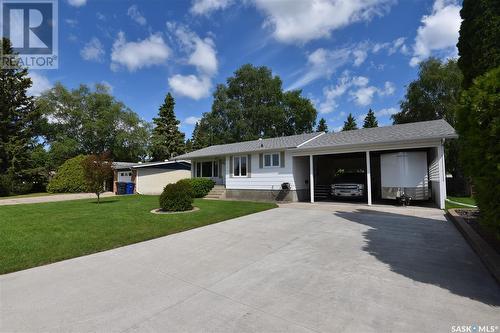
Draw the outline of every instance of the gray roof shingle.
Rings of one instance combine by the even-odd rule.
[[[430,139],[451,138],[457,138],[457,135],[453,127],[444,120],[439,120],[427,121],[372,128],[332,133],[328,133],[301,146],[300,149],[304,149],[363,145],[381,143],[389,143],[405,141],[417,141]]]
[[[319,132],[289,136],[249,141],[238,143],[211,146],[176,157],[175,159],[185,159],[261,151],[281,149],[288,149],[303,150],[319,148],[337,147],[375,144],[386,143],[395,143],[405,141],[417,141],[433,139],[450,138],[457,138],[457,134],[451,125],[450,125],[443,119],[437,120],[363,129],[342,132],[328,133]]]
[[[295,148],[306,141],[324,133],[320,132],[314,132],[316,133],[298,134],[300,135],[287,136],[258,140],[248,141],[237,143],[218,145],[211,146],[182,155],[176,157],[175,159],[189,159],[193,158],[232,154],[259,151],[294,148]]]

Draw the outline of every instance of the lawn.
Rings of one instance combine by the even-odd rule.
[[[193,204],[201,209],[192,213],[169,215],[156,215],[149,212],[159,206],[157,196],[136,196],[109,197],[102,200],[100,204],[96,204],[95,200],[79,200],[60,202],[6,206],[0,206],[0,274],[11,272],[97,252],[167,235],[276,207],[274,203],[265,203],[230,201],[221,201],[197,199]]]
[[[470,197],[447,197],[447,199],[448,199],[455,202],[462,203],[469,205],[476,205],[474,198]],[[469,208],[469,207],[453,203],[447,201],[445,202],[446,206],[446,209],[459,208]]]

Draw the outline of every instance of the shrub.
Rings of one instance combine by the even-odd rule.
[[[183,179],[177,182],[180,183],[187,184],[191,189],[191,191],[192,197],[197,198],[201,198],[207,195],[213,187],[214,187],[215,183],[212,179],[206,178],[193,178],[189,179]]]
[[[86,156],[80,155],[73,158],[69,159],[61,165],[58,169],[56,174],[50,181],[47,187],[47,191],[53,193],[72,193],[85,192],[87,188],[85,181],[84,173],[84,169],[82,163],[85,160]]]
[[[159,199],[160,206],[162,210],[167,211],[184,211],[191,210],[193,201],[192,192],[191,187],[187,183],[183,182],[179,182],[174,184],[168,184],[164,189]]]
[[[481,212],[480,223],[500,239],[500,146],[500,66],[475,79],[470,89],[463,94],[462,105],[458,113],[457,129],[460,135],[459,141],[461,145],[461,157],[466,171],[472,178],[476,192],[475,198]]]
[[[0,175],[0,196],[7,196],[11,194],[12,190],[12,181],[10,176],[6,175]]]

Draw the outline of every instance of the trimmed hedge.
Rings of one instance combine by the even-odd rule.
[[[164,189],[159,199],[160,206],[162,210],[167,211],[185,211],[190,210],[194,207],[192,207],[193,200],[191,187],[187,183],[183,182],[179,182],[174,184],[168,184]]]
[[[83,164],[82,164],[86,157],[85,155],[80,155],[73,158],[69,159],[62,164],[57,171],[56,175],[51,179],[47,187],[47,191],[53,193],[76,193],[88,191],[85,180]]]
[[[193,178],[189,179],[183,179],[177,182],[180,183],[187,184],[191,189],[191,191],[192,197],[197,198],[201,198],[206,196],[211,190],[214,187],[215,183],[212,179],[206,178]]]

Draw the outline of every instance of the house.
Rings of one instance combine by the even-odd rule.
[[[382,163],[391,153],[393,158],[400,156],[411,156],[406,163],[391,165],[399,174],[404,175],[410,165],[424,165],[424,173],[417,180],[417,189],[423,189],[422,197],[432,199],[438,207],[444,208],[446,193],[444,145],[445,140],[457,138],[455,131],[445,120],[429,121],[333,133],[320,132],[212,146],[179,156],[179,160],[191,159],[191,177],[205,177],[213,179],[220,187],[225,187],[225,196],[230,199],[269,200],[304,201],[313,201],[326,198],[334,177],[343,172],[352,171],[363,176],[365,189],[364,202],[371,206],[373,201],[384,201],[382,174],[387,174],[386,164]],[[403,192],[411,191],[402,184],[399,189]]]
[[[167,184],[174,183],[181,179],[190,178],[191,174],[191,165],[189,161],[181,160],[173,161],[152,162],[142,163],[116,162],[113,163],[114,174],[113,181],[113,192],[117,194],[118,188],[118,183],[134,183],[134,193],[150,195],[160,194]]]

